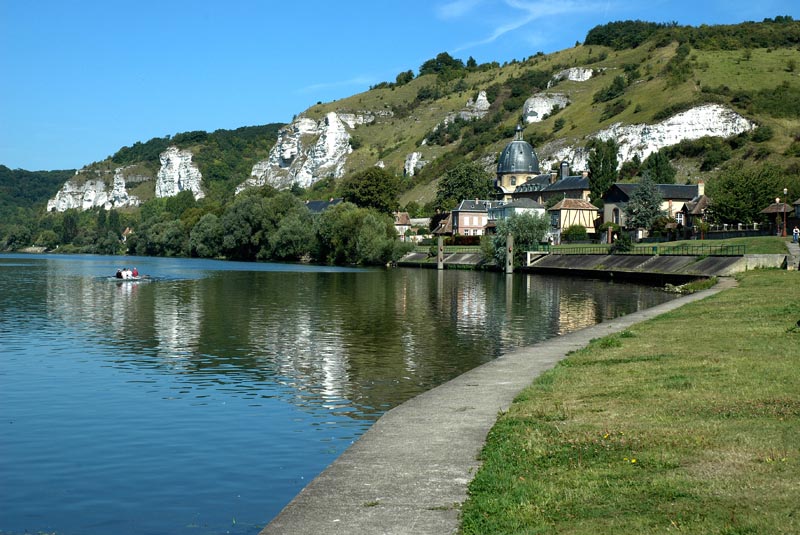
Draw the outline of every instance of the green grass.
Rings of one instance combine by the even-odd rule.
[[[574,353],[523,391],[490,432],[482,455],[483,465],[471,484],[462,515],[462,534],[533,533],[583,534],[674,533],[753,534],[800,533],[800,327],[800,273],[776,270],[755,270],[741,276],[739,286],[601,339]]]

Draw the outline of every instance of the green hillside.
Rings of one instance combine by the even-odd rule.
[[[537,53],[523,60],[503,64],[468,65],[456,59],[455,65],[433,73],[420,75],[407,82],[385,83],[349,98],[313,106],[304,114],[317,120],[330,111],[388,110],[394,114],[356,128],[358,147],[347,162],[350,172],[383,161],[388,169],[400,175],[407,154],[422,150],[425,160],[432,162],[410,182],[401,203],[414,200],[420,203],[431,200],[434,189],[430,184],[446,169],[464,159],[491,162],[513,135],[513,128],[521,122],[522,104],[531,95],[547,90],[546,84],[552,75],[569,67],[589,67],[602,73],[584,82],[562,81],[549,90],[568,95],[572,104],[542,122],[525,125],[524,137],[539,151],[550,140],[567,145],[585,145],[585,137],[614,123],[655,123],[697,104],[714,103],[725,105],[766,128],[756,140],[745,135],[726,155],[725,161],[772,163],[797,175],[800,132],[800,22],[786,16],[758,23],[694,28],[630,21],[599,26],[589,33],[584,44],[548,55]],[[462,110],[468,98],[475,98],[480,90],[486,90],[492,106],[485,118],[465,125],[444,144],[420,144],[448,114]],[[704,153],[692,156],[672,155],[674,164],[681,170],[677,180],[692,178],[714,179],[717,169],[701,170]],[[613,84],[618,75],[624,78],[623,90],[616,97],[598,100]]]
[[[613,124],[656,124],[700,104],[714,103],[730,108],[759,126],[755,129],[728,139],[710,138],[681,142],[660,152],[675,169],[674,179],[678,184],[705,180],[711,197],[732,191],[746,191],[746,200],[726,198],[728,212],[717,214],[727,221],[759,220],[759,209],[786,186],[791,200],[800,195],[800,21],[787,16],[735,25],[693,27],[624,20],[594,27],[575,47],[550,54],[538,52],[511,62],[479,64],[442,52],[413,70],[399,72],[394,81],[381,82],[367,91],[332,102],[316,104],[298,115],[319,121],[329,112],[374,116],[375,120],[350,130],[352,151],[343,170],[347,179],[382,162],[387,174],[400,178],[400,207],[408,207],[413,215],[432,215],[439,177],[463,162],[477,162],[489,171],[495,166],[498,154],[513,137],[516,126],[523,123],[525,139],[535,147],[541,161],[554,161],[557,148],[586,147],[591,136]],[[8,248],[45,235],[48,243],[74,243],[74,215],[46,218],[41,209],[68,177],[78,182],[96,178],[110,180],[115,169],[122,168],[129,192],[143,201],[142,209],[121,210],[119,224],[163,232],[153,240],[168,240],[160,227],[171,217],[181,220],[178,230],[186,238],[203,214],[223,215],[234,203],[234,189],[249,177],[254,164],[267,158],[279,135],[280,123],[211,132],[195,131],[134,143],[102,161],[89,164],[75,176],[4,170],[0,175],[0,207],[6,217],[0,223],[0,241]],[[200,201],[154,199],[154,178],[159,168],[159,154],[172,144],[191,151],[203,177],[206,198]],[[529,97],[544,92],[565,94],[571,103],[562,109],[553,108],[543,121],[525,125],[522,108]],[[309,188],[292,187],[290,192],[301,199],[321,199],[341,195],[341,181],[326,175]],[[490,105],[487,113],[479,119],[453,118],[484,91]],[[591,68],[594,76],[584,81],[555,81],[554,75],[568,68]],[[403,174],[405,159],[418,151],[426,164],[411,177]],[[635,179],[642,174],[641,162],[625,162],[619,179]],[[77,222],[104,231],[107,222],[99,215],[82,215]],[[91,233],[77,243],[95,244]],[[172,254],[184,254],[185,244]]]

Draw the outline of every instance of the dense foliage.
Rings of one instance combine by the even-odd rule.
[[[494,189],[491,175],[487,172],[477,163],[462,163],[445,173],[438,185],[436,196],[436,206],[441,209],[448,210],[455,208],[459,202],[465,199],[489,199],[494,197]]]
[[[340,196],[345,200],[363,207],[371,207],[382,213],[390,214],[398,209],[398,203],[399,183],[397,177],[382,168],[376,167],[371,167],[361,171],[347,176],[343,178],[339,187]]]
[[[583,45],[598,45],[607,46],[619,50],[638,47],[646,41],[653,40],[660,46],[673,41],[684,42],[696,49],[717,49],[728,50],[744,48],[790,47],[800,45],[800,21],[796,21],[790,16],[778,16],[773,19],[767,18],[762,23],[748,22],[731,25],[678,26],[676,22],[668,23],[654,23],[637,20],[619,21],[597,26],[588,31]]]
[[[42,208],[48,199],[54,197],[62,185],[74,175],[74,170],[50,171],[28,171],[20,169],[13,170],[0,164],[0,214],[4,220],[18,209]]]
[[[606,140],[594,140],[590,146],[590,152],[588,162],[589,171],[590,199],[596,205],[617,179],[618,153],[619,148],[615,140],[610,138]]]
[[[623,209],[627,220],[626,226],[630,228],[637,228],[650,229],[653,225],[658,217],[663,215],[661,207],[663,200],[659,192],[656,182],[651,179],[648,175],[645,175],[639,183],[639,187],[634,190],[630,197],[628,202]]]
[[[534,250],[544,241],[549,228],[549,222],[546,217],[531,213],[521,213],[497,222],[496,233],[489,237],[491,245],[491,251],[498,265],[505,265],[507,254],[506,244],[508,234],[511,233],[514,237],[514,257],[513,262],[516,267],[523,265],[525,251]]]

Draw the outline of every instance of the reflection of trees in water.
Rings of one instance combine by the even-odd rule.
[[[660,293],[641,287],[563,278],[474,272],[397,269],[386,271],[350,272],[302,272],[218,271],[208,278],[188,281],[160,281],[138,285],[121,285],[84,279],[48,281],[48,306],[54,315],[115,348],[113,359],[122,365],[171,373],[198,397],[206,388],[224,388],[227,392],[247,398],[279,397],[301,407],[334,409],[352,417],[372,419],[389,408],[516,347],[575,330],[665,299]]]

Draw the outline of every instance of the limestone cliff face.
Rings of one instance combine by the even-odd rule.
[[[205,196],[202,190],[202,176],[197,166],[192,161],[192,153],[187,150],[182,150],[174,146],[169,148],[160,155],[161,166],[156,178],[155,194],[157,198],[174,196],[183,191],[187,190],[192,192],[196,200]]]
[[[101,207],[107,210],[137,206],[141,203],[139,198],[128,193],[127,185],[153,181],[154,177],[135,173],[132,166],[115,168],[114,172],[87,168],[77,171],[73,179],[65,183],[53,199],[48,201],[47,210],[61,212],[71,209],[86,210]],[[161,166],[156,177],[155,191],[156,197],[172,197],[181,191],[191,190],[197,200],[205,195],[201,188],[202,175],[197,167],[192,161],[192,152],[171,147],[160,155]]]
[[[423,160],[423,156],[421,152],[413,152],[407,156],[404,165],[404,174],[410,177],[415,175],[416,171],[420,170],[427,162]]]
[[[593,76],[595,71],[591,68],[581,67],[576,67],[574,68],[570,68],[556,73],[548,84],[548,89],[557,82],[563,80],[582,82],[589,80]]]
[[[308,187],[320,179],[330,176],[337,178],[343,176],[347,157],[352,151],[350,144],[350,135],[347,128],[373,120],[366,116],[350,114],[346,114],[347,124],[336,112],[329,112],[320,122],[304,117],[298,118],[279,132],[278,140],[270,151],[268,159],[257,163],[251,171],[251,177],[237,188],[237,193],[247,188],[262,186],[267,184],[283,190],[296,183],[303,187]]]
[[[709,104],[696,107],[673,116],[659,123],[652,125],[643,124],[625,125],[617,123],[588,137],[587,141],[594,137],[602,140],[615,139],[619,146],[618,158],[620,165],[638,155],[641,160],[663,148],[677,144],[683,140],[694,140],[705,136],[730,137],[755,128],[755,124],[732,110],[717,104]],[[553,164],[566,160],[574,171],[588,170],[588,151],[583,147],[565,146],[562,139],[545,145],[538,151],[544,168],[549,168]]]
[[[554,107],[561,108],[565,108],[570,102],[569,98],[565,95],[560,93],[539,93],[527,99],[524,104],[523,109],[523,115],[525,122],[529,124],[542,121],[548,115],[552,112]]]
[[[127,193],[125,172],[127,168],[121,167],[114,170],[110,191],[108,185],[108,172],[92,171],[85,169],[77,171],[74,179],[66,182],[56,196],[47,202],[47,211],[54,211],[61,212],[71,209],[86,210],[97,207],[102,207],[107,210],[126,207],[138,206],[140,202],[138,198]],[[141,181],[142,177],[136,176],[134,181]]]

